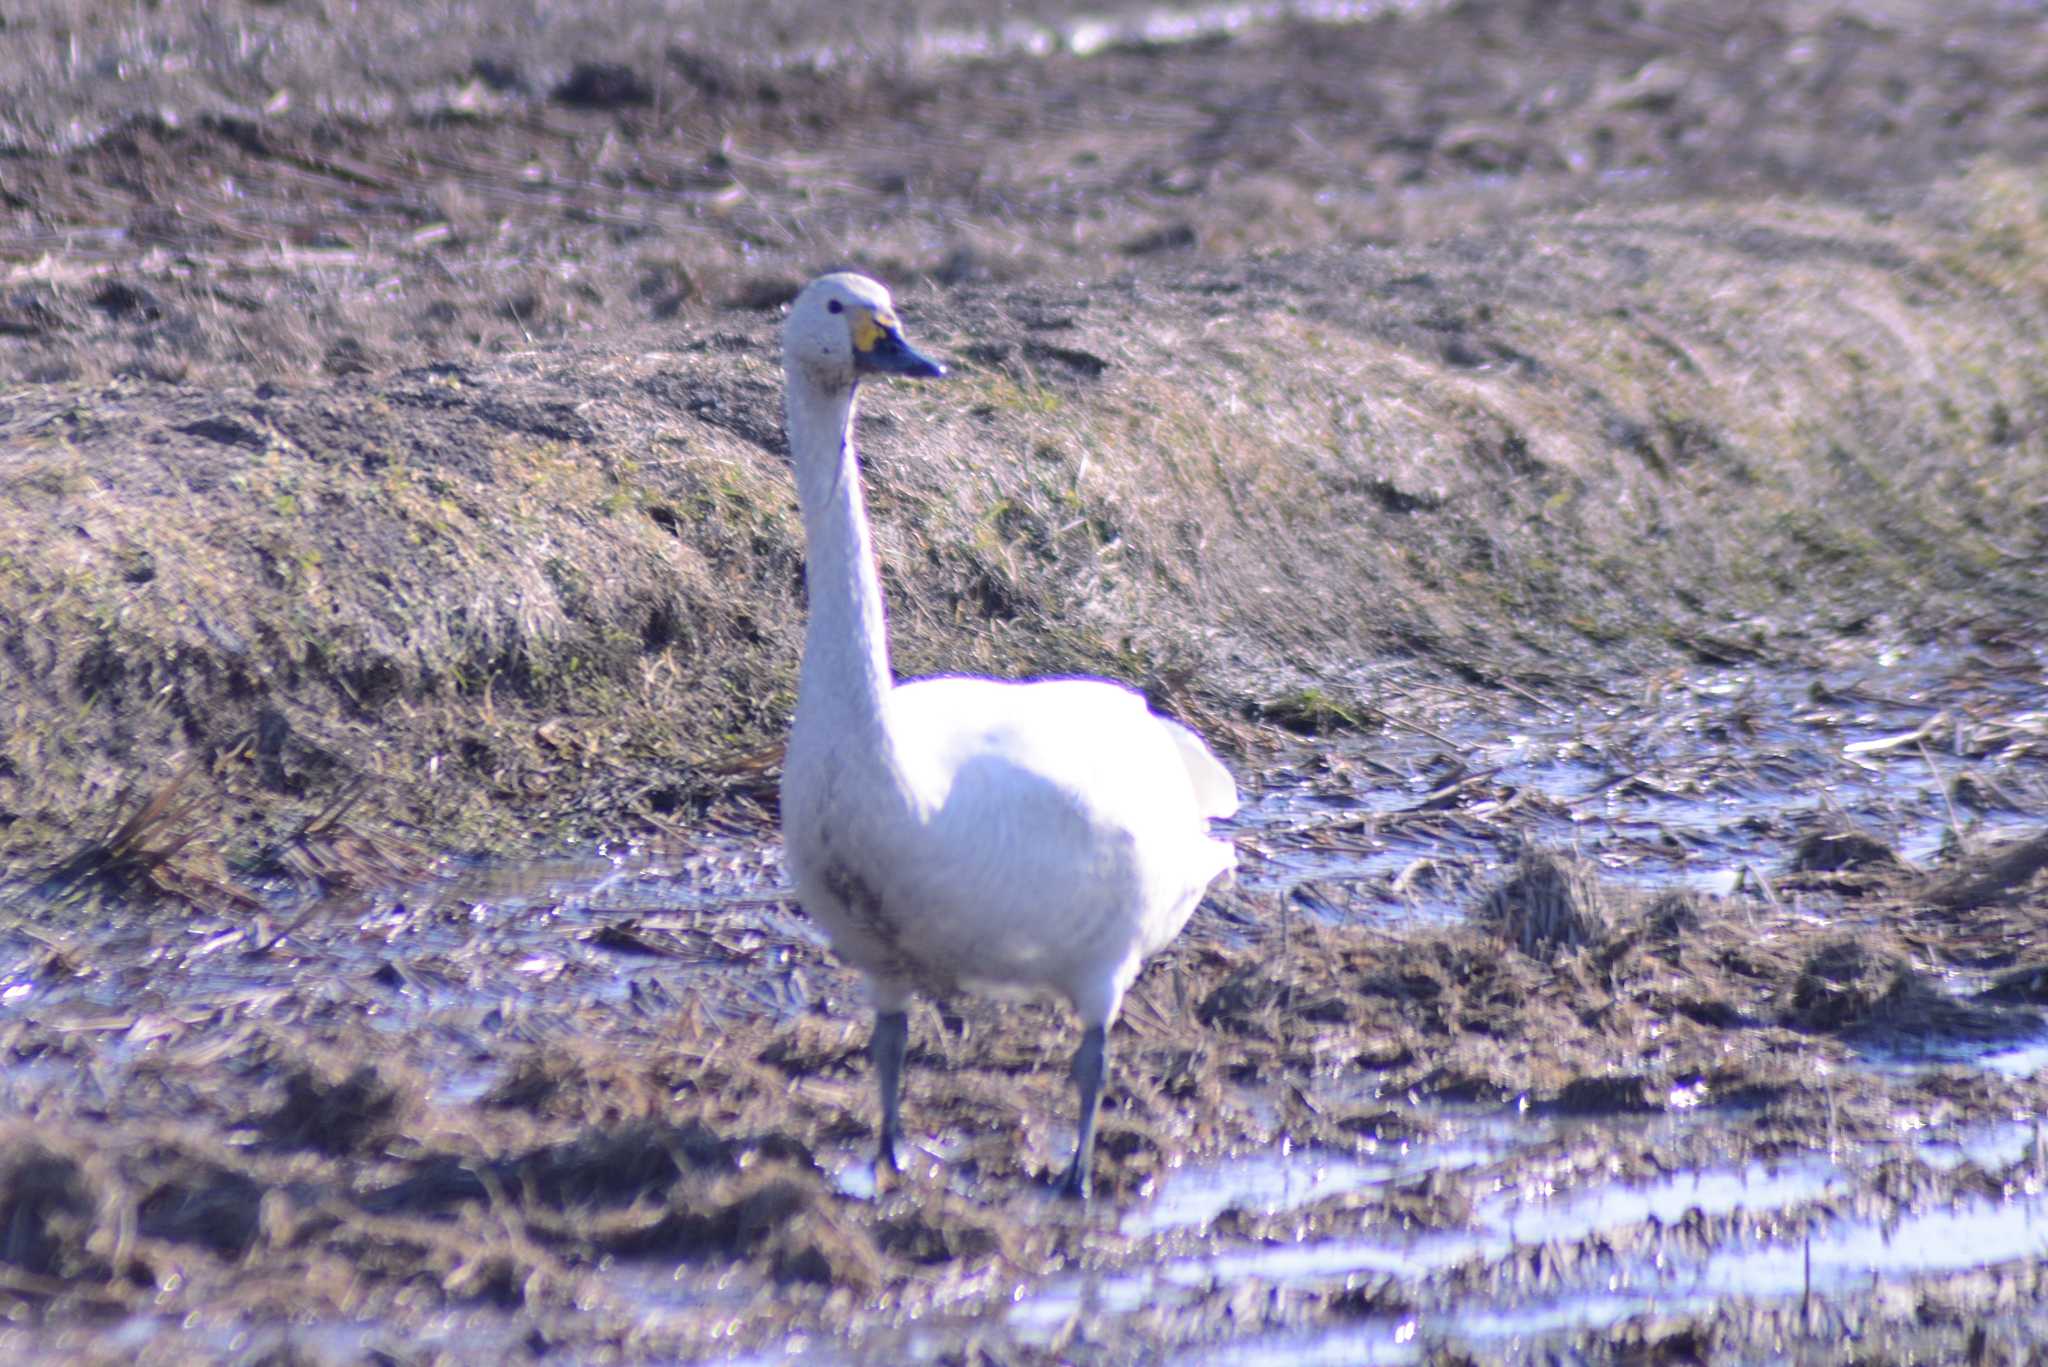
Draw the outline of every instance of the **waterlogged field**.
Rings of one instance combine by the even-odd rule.
[[[1310,744],[1268,766],[1236,830],[1246,873],[1141,980],[1118,1032],[1096,1204],[1072,1210],[1048,1192],[1071,1135],[1062,1066],[1072,1027],[1049,1007],[964,1001],[914,1015],[908,1174],[878,1193],[861,993],[788,902],[772,840],[757,828],[537,865],[454,868],[412,886],[208,914],[129,912],[104,925],[17,924],[0,939],[6,1107],[18,1116],[4,1198],[19,1239],[8,1288],[52,1321],[10,1340],[25,1357],[132,1353],[165,1361],[286,1350],[313,1360],[536,1352],[649,1359],[738,1352],[747,1361],[1131,1360],[1388,1362],[1557,1350],[1757,1358],[1841,1348],[1942,1356],[1979,1322],[2006,1343],[2029,1338],[2047,1228],[2048,946],[2036,873],[2047,864],[2048,736],[2035,653],[2007,647],[1808,671],[1687,667],[1574,711],[1418,691],[1376,736]],[[1579,943],[1515,939],[1560,896],[1582,917]]]
[[[87,7],[45,0],[0,37],[0,1014],[0,1357],[10,1362],[1348,1363],[2022,1360],[2048,1340],[2048,349],[2048,20],[2037,5],[1278,4],[1004,8],[958,3],[450,6]],[[1048,1194],[1072,1143],[1071,1022],[1049,1004],[960,999],[912,1014],[906,1174],[878,1188],[865,1002],[787,894],[771,811],[801,638],[800,539],[780,429],[776,312],[811,272],[852,264],[884,277],[952,381],[868,396],[863,453],[902,672],[1113,673],[1205,732],[1239,775],[1239,878],[1138,981],[1115,1032],[1091,1207]]]

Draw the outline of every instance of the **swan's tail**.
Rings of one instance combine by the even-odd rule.
[[[1162,717],[1158,719],[1174,742],[1182,760],[1201,815],[1213,819],[1227,818],[1237,811],[1239,803],[1235,780],[1198,735],[1178,722]]]

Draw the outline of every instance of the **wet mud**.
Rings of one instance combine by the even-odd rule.
[[[2010,649],[1791,673],[1695,667],[1577,709],[1422,696],[1384,735],[1311,745],[1267,767],[1235,828],[1245,872],[1141,978],[1114,1033],[1094,1204],[1080,1209],[1049,1192],[1070,1143],[1069,1022],[1052,1006],[962,999],[912,1013],[906,1173],[878,1189],[869,1166],[876,1122],[860,991],[790,904],[766,830],[535,867],[451,869],[415,885],[270,908],[269,919],[138,910],[86,927],[48,905],[0,935],[6,1134],[0,1137],[0,1291],[21,1360],[130,1353],[138,1360],[651,1360],[736,1355],[736,1361],[1412,1361],[1559,1351],[1616,1360],[1764,1359],[1855,1344],[1880,1358],[1961,1355],[1981,1332],[2013,1345],[2041,1330],[2048,1010],[2048,718],[2038,710],[2039,656]]]

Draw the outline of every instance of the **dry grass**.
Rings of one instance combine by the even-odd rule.
[[[853,262],[891,278],[922,337],[959,364],[951,385],[871,395],[868,470],[902,669],[1115,673],[1242,747],[1259,717],[1310,731],[1376,719],[1362,662],[1512,689],[1597,689],[1672,647],[1711,659],[1757,658],[1809,634],[2027,630],[2042,617],[2048,226],[2030,100],[2041,57],[2006,8],[1659,10],[1469,5],[1337,27],[1276,25],[1219,42],[945,59],[891,13],[714,4],[684,33],[635,2],[560,17],[512,50],[493,12],[259,7],[227,29],[176,3],[114,16],[52,0],[10,21],[10,216],[0,224],[0,441],[0,861],[48,869],[191,755],[198,839],[179,858],[262,860],[348,791],[393,831],[436,846],[669,829],[719,794],[769,795],[796,652],[800,547],[780,446],[772,309],[812,269]],[[874,60],[767,59],[859,33]]]
[[[1025,286],[908,294],[913,330],[960,366],[950,384],[875,390],[866,401],[866,466],[902,671],[1111,672],[1218,721],[1284,698],[1324,697],[1335,715],[1369,716],[1346,662],[1393,653],[1509,687],[1579,685],[1676,644],[1710,659],[1769,653],[1815,630],[1917,635],[2039,620],[2048,516],[2031,490],[2048,455],[2048,398],[2038,389],[2048,217],[2037,181],[1985,170],[1915,215],[1718,203],[1577,215],[1428,249],[1291,258],[1051,292]],[[781,455],[773,319],[676,325],[593,348],[540,350],[490,368],[430,367],[328,389],[202,393],[141,383],[25,393],[2,418],[12,454],[0,476],[0,618],[9,624],[0,686],[22,716],[4,750],[13,858],[46,857],[174,754],[191,748],[229,813],[262,810],[264,825],[218,844],[282,839],[355,784],[400,828],[491,844],[520,833],[646,829],[728,787],[785,724],[798,642],[800,533]]]
[[[1668,3],[1653,14],[1619,4],[1438,6],[1353,24],[1256,26],[1214,43],[1113,43],[1026,59],[1013,39],[1022,18],[975,0],[916,6],[719,1],[694,7],[688,25],[643,0],[529,16],[515,35],[492,6],[274,5],[239,12],[231,26],[179,2],[126,11],[44,0],[11,18],[0,83],[18,96],[0,116],[16,214],[0,221],[2,372],[40,382],[134,374],[204,383],[374,371],[427,358],[462,362],[643,319],[760,306],[820,266],[855,261],[891,278],[957,284],[1082,277],[1205,257],[1420,240],[1585,201],[1632,202],[1710,193],[1859,192],[1937,177],[1986,152],[2031,161],[2045,146],[2031,94],[2048,76],[2029,14],[1987,1],[1963,6]],[[1101,17],[1089,4],[1035,6],[1046,36]]]

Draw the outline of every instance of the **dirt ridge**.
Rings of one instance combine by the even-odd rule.
[[[1799,203],[1586,211],[1436,244],[1129,273],[1069,291],[1007,285],[905,291],[910,326],[958,367],[950,383],[870,393],[863,438],[901,671],[1111,672],[1198,719],[1237,726],[1316,689],[1364,716],[1374,701],[1348,662],[1379,660],[1537,689],[1599,686],[1580,662],[1589,644],[1617,665],[1783,652],[1811,633],[2020,632],[2042,616],[2048,513],[2032,489],[2048,453],[2044,200],[2025,174],[1985,170],[1913,214]],[[0,785],[9,863],[47,862],[193,758],[224,805],[196,849],[244,861],[357,783],[401,832],[434,844],[629,834],[761,781],[752,762],[786,724],[800,621],[800,533],[781,448],[774,316],[654,326],[597,346],[551,345],[506,362],[432,366],[322,383],[205,390],[138,380],[18,391],[0,401],[7,516],[0,544],[0,699],[47,724],[10,733]]]

